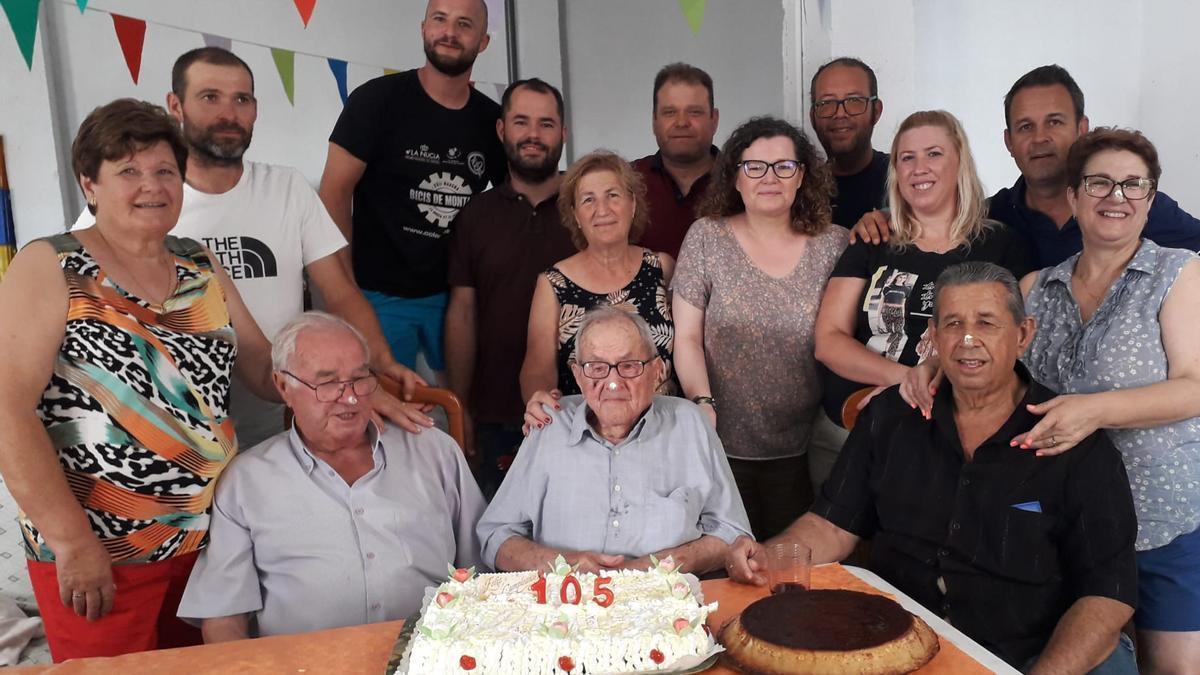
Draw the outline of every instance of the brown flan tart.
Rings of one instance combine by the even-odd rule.
[[[744,673],[759,675],[781,675],[798,673],[890,675],[915,671],[930,661],[940,649],[937,635],[924,621],[908,612],[893,600],[882,596],[846,590],[814,590],[776,594],[754,602],[721,630],[721,641],[727,649],[726,659]]]

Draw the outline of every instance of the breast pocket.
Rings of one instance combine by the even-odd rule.
[[[647,496],[644,506],[645,515],[641,543],[647,552],[675,546],[695,539],[698,534],[698,523],[702,505],[701,495],[695,488],[681,487],[673,490],[664,497],[654,494]]]
[[[1006,506],[997,528],[995,543],[999,548],[998,555],[999,568],[998,573],[1033,583],[1043,583],[1060,573],[1056,542],[1054,532],[1057,519],[1053,513],[1036,510],[1042,506],[1030,501],[1014,501],[1012,505]]]

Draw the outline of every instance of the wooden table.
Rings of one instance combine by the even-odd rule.
[[[118,657],[74,660],[58,665],[10,669],[15,673],[51,673],[58,675],[73,673],[121,674],[135,673],[306,673],[314,675],[328,673],[358,673],[382,675],[403,622],[395,621],[294,635],[271,637],[178,649],[131,654]],[[942,647],[937,657],[919,672],[928,675],[944,674],[967,675],[974,673],[1015,672],[939,619],[928,614],[924,618],[940,634]],[[741,612],[744,607],[767,593],[765,588],[742,585],[725,580],[702,581],[706,602],[716,600],[720,606],[707,620],[714,632],[726,621]],[[814,588],[842,588],[890,595],[905,605],[912,602],[870,573],[837,565],[814,567],[812,578]],[[737,672],[719,665],[706,672],[713,675]]]

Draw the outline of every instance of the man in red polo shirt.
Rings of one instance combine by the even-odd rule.
[[[714,106],[713,83],[708,73],[689,64],[675,63],[666,66],[659,71],[654,80],[652,128],[659,148],[658,152],[635,161],[633,165],[645,180],[650,211],[649,224],[639,243],[653,251],[664,252],[677,257],[686,232],[696,218],[695,211],[706,188],[717,150],[712,142],[718,126],[719,112]]]

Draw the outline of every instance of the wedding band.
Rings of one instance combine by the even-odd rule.
[[[1056,436],[1052,435],[1050,438],[1050,445],[1057,445]]]
[[[86,597],[86,593],[82,593],[74,592],[76,593],[72,593],[72,597],[75,598],[81,598]]]

